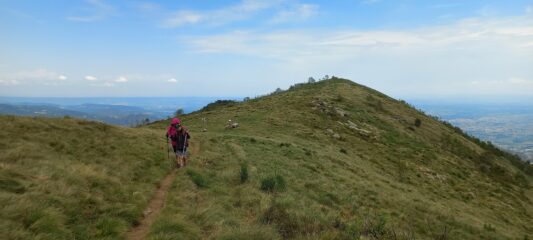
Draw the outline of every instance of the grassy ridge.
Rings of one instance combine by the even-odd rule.
[[[492,239],[523,239],[533,232],[533,218],[531,178],[523,169],[516,167],[513,159],[477,142],[453,128],[425,115],[409,106],[370,89],[345,80],[336,79],[297,87],[292,90],[240,103],[220,103],[184,117],[185,124],[190,127],[200,149],[193,158],[187,172],[182,171],[169,195],[166,208],[152,229],[150,239],[325,239]],[[224,129],[229,118],[241,126],[235,129]],[[168,122],[161,122],[148,127],[161,131]],[[202,133],[202,118],[207,118],[209,132]],[[247,166],[247,180],[242,182],[241,171],[243,164]],[[263,187],[267,185],[276,186],[277,179],[283,179],[284,188]],[[414,125],[417,118],[421,121],[419,126]]]
[[[427,116],[406,104],[390,98],[376,91],[341,79],[296,86],[291,90],[240,103],[220,102],[184,117],[184,122],[191,130],[193,155],[188,168],[179,171],[168,196],[165,207],[151,229],[149,239],[520,239],[533,237],[533,192],[531,188],[531,169],[510,155],[466,135],[458,129]],[[163,134],[168,122],[164,121],[133,129],[73,119],[53,119],[0,116],[0,232],[6,239],[121,239],[126,231],[141,219],[142,212],[158,183],[169,170]],[[224,127],[230,119],[239,123],[239,128],[229,129]],[[201,131],[204,127],[203,118],[207,118],[208,133]]]
[[[133,129],[111,126],[105,124],[72,119],[56,119],[0,116],[0,209],[0,231],[4,239],[118,239],[141,218],[142,212],[157,184],[169,170],[166,154],[161,148],[165,146],[163,134],[146,129]]]

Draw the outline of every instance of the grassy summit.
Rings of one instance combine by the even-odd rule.
[[[199,148],[187,170],[180,172],[162,215],[152,229],[151,239],[281,239],[356,239],[360,237],[384,239],[454,239],[522,239],[527,235],[533,238],[533,192],[530,187],[531,177],[523,170],[527,165],[487,144],[462,134],[459,130],[427,116],[404,103],[395,100],[373,90],[346,80],[336,79],[311,84],[300,85],[288,91],[240,103],[218,103],[184,117],[184,122],[191,130]],[[234,129],[223,128],[229,119],[240,124]],[[168,123],[161,122],[149,127],[162,130]],[[241,181],[243,165],[247,170],[247,181]],[[208,131],[202,133],[203,123],[202,118],[206,118]]]
[[[183,117],[184,124],[190,129],[192,136],[192,157],[187,168],[179,170],[168,196],[165,207],[151,229],[148,239],[521,239],[533,237],[533,192],[531,188],[532,168],[510,155],[464,134],[460,130],[427,116],[406,104],[348,80],[334,79],[311,84],[298,85],[290,90],[240,103],[220,102]],[[71,119],[47,119],[0,116],[0,204],[0,232],[10,239],[118,239],[142,218],[142,212],[157,184],[169,170],[163,136],[168,120],[133,129]],[[233,129],[225,128],[229,119],[240,124]],[[202,132],[204,125],[203,118],[207,119],[207,132]]]

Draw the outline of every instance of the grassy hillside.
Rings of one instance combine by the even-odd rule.
[[[311,84],[299,85],[290,90],[240,103],[219,102],[182,118],[192,133],[192,158],[188,167],[179,170],[167,197],[165,207],[151,228],[148,239],[524,239],[533,237],[533,191],[531,187],[532,168],[510,155],[464,134],[458,129],[427,116],[404,103],[347,80],[335,79]],[[139,128],[125,128],[74,119],[54,119],[0,116],[0,234],[7,239],[123,239],[127,231],[142,219],[143,212],[158,183],[169,171],[163,134],[169,121],[163,121]],[[229,119],[240,124],[238,128],[230,129],[225,128]],[[202,132],[204,124],[205,118],[208,132]]]
[[[56,119],[0,116],[0,185],[0,234],[2,239],[118,239],[133,225],[141,219],[143,211],[157,184],[169,170],[169,164],[166,160],[166,153],[160,148],[165,147],[164,137],[160,133],[146,129],[133,129],[111,126],[105,124],[72,119]]]
[[[184,117],[184,124],[190,128],[198,150],[187,169],[179,172],[162,214],[152,227],[150,239],[413,239],[522,239],[533,236],[533,192],[530,186],[532,170],[512,156],[466,135],[459,130],[425,115],[406,104],[346,80],[336,79],[312,84],[300,85],[288,91],[240,103],[221,102]],[[160,122],[147,127],[161,132],[169,122]],[[223,128],[230,118],[240,126],[234,129]],[[207,118],[207,132],[202,132],[203,124],[202,118]]]

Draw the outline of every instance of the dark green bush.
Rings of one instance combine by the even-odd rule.
[[[265,192],[284,191],[286,188],[286,182],[284,178],[280,175],[275,175],[277,176],[273,176],[262,179],[260,189]]]
[[[241,164],[240,169],[240,179],[241,183],[245,183],[248,179],[248,167],[246,163],[242,163],[244,164]]]
[[[263,191],[268,192],[273,192],[275,187],[276,183],[275,179],[273,177],[270,177],[266,178],[261,181],[261,185],[260,189]]]
[[[422,123],[422,121],[418,118],[416,118],[414,124],[416,127],[420,127]]]

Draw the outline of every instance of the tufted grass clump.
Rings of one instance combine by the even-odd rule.
[[[242,163],[240,167],[240,181],[241,183],[245,183],[248,179],[248,167],[246,163]]]
[[[286,188],[286,182],[284,178],[280,175],[277,175],[268,177],[262,179],[260,189],[265,192],[269,192],[284,191]]]

